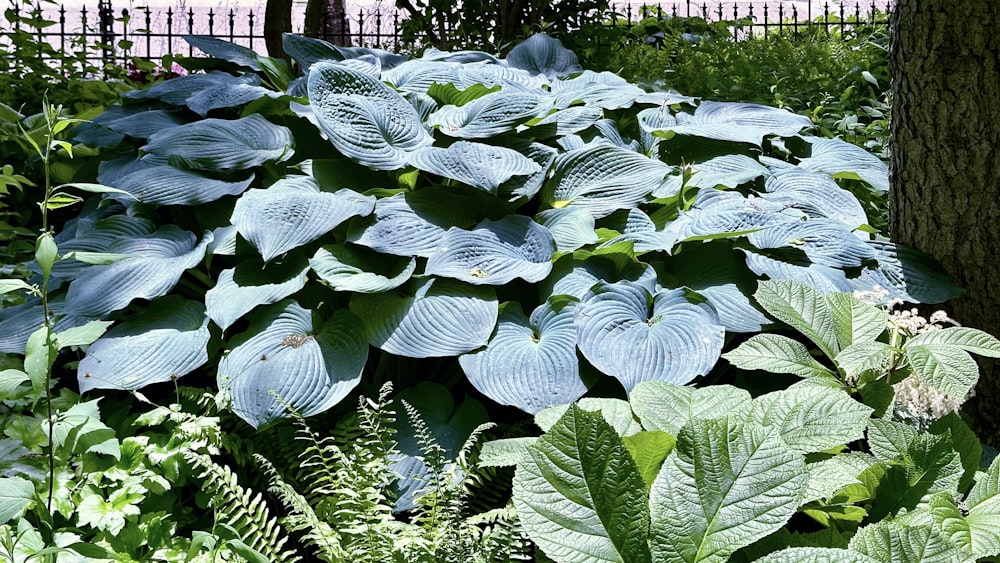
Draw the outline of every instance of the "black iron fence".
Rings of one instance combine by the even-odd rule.
[[[28,36],[52,46],[52,50],[37,50],[38,56],[74,52],[77,58],[111,64],[124,64],[133,58],[159,60],[166,55],[193,55],[197,52],[181,39],[185,35],[208,35],[231,41],[261,52],[265,51],[262,14],[251,9],[152,8],[118,9],[108,0],[99,0],[97,6],[69,7],[52,2],[32,4],[12,0],[0,28],[0,57],[17,57],[18,41],[13,40],[16,35]],[[821,9],[812,2],[791,3],[776,1],[685,1],[646,5],[619,4],[598,18],[609,26],[631,26],[648,19],[700,18],[712,22],[732,22],[728,27],[736,40],[773,33],[799,33],[818,29],[828,34],[838,33],[846,38],[856,28],[887,25],[885,14],[891,0],[843,0],[832,6],[827,1]],[[337,44],[393,49],[401,42],[400,13],[393,10],[374,9],[340,16],[338,21],[321,21],[320,35]]]

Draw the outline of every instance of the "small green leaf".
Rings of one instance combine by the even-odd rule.
[[[55,189],[60,190],[67,188],[79,189],[79,190],[90,193],[109,193],[122,194],[134,199],[136,199],[131,193],[123,190],[101,184],[91,183],[67,183],[59,186]]]
[[[23,371],[15,369],[8,369],[0,371],[0,401],[10,398],[16,395],[18,389],[23,383],[31,381],[28,375]]]
[[[749,370],[763,370],[775,373],[787,373],[805,377],[836,378],[836,374],[818,362],[809,352],[804,344],[784,336],[764,333],[755,335],[735,349],[721,356],[737,367]]]
[[[22,280],[14,279],[0,279],[0,295],[16,291],[22,290],[30,292],[34,292],[35,288]]]
[[[847,378],[859,378],[863,373],[868,372],[879,375],[886,373],[892,365],[899,353],[897,349],[885,343],[874,341],[858,341],[842,349],[835,358],[835,362],[844,373]]]
[[[494,440],[484,443],[479,455],[479,467],[504,467],[515,466],[527,457],[527,448],[536,442],[537,437],[523,437]]]
[[[93,265],[107,265],[123,259],[134,257],[130,254],[92,252],[74,251],[66,254],[63,259],[73,259],[80,262]]]
[[[969,511],[966,517],[970,530],[972,551],[975,558],[994,557],[1000,554],[1000,458],[996,458],[987,471],[980,475],[965,501]]]
[[[72,346],[85,346],[91,344],[103,335],[106,331],[113,324],[113,321],[105,321],[93,320],[81,326],[68,329],[55,334],[60,349]]]
[[[0,480],[0,525],[21,516],[23,512],[32,502],[34,494],[34,486],[31,481],[20,477],[2,477]]]
[[[27,342],[25,359],[24,363],[25,371],[31,380],[34,389],[43,389],[48,375],[54,362],[57,353],[56,340],[48,326],[43,325],[30,335]]]
[[[624,438],[624,442],[634,460],[646,484],[647,492],[655,480],[664,461],[676,444],[675,438],[668,433],[657,431],[643,431]]]
[[[35,256],[38,263],[42,270],[43,275],[46,280],[50,277],[53,266],[58,259],[58,249],[53,237],[50,233],[44,233],[36,240],[36,251]]]

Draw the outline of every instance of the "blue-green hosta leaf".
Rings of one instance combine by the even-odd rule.
[[[134,390],[156,383],[174,381],[208,362],[207,346],[210,338],[205,306],[173,295],[153,302],[145,312],[131,317],[125,322],[116,326],[90,346],[86,356],[80,361],[77,373],[81,393],[94,388]]]
[[[849,550],[824,547],[790,547],[772,553],[753,562],[756,563],[800,563],[808,561],[814,563],[878,563],[882,560],[873,558],[861,553]]]
[[[23,304],[5,307],[0,310],[0,353],[5,353],[21,355],[25,354],[29,337],[42,326],[44,317],[41,302],[35,298]],[[62,299],[54,298],[49,301],[48,312],[56,318],[54,332],[60,332],[85,325],[92,317],[63,314],[64,305]]]
[[[676,121],[668,105],[659,105],[659,107],[648,108],[639,112],[636,116],[639,126],[644,132],[651,133],[657,131],[661,131],[676,125]]]
[[[739,422],[732,418],[703,420],[697,418],[683,427],[677,437],[676,447],[667,458],[650,491],[651,533],[654,559],[658,561],[725,562],[735,551],[776,531],[784,525],[795,512],[808,476],[803,456],[790,448],[777,436],[756,424]]]
[[[855,196],[850,192],[840,187],[828,176],[823,174],[807,173],[796,170],[767,177],[765,184],[767,194],[763,196],[766,200],[794,207],[803,211],[812,217],[824,217],[843,223],[848,229],[854,229],[868,222],[866,214]]]
[[[407,163],[407,153],[432,142],[415,109],[397,92],[377,79],[344,65],[327,62],[318,62],[310,69],[308,84],[310,102],[320,129],[340,152],[366,166],[380,170],[392,170],[403,168]]]
[[[603,118],[603,110],[597,107],[587,106],[575,106],[559,110],[547,116],[535,125],[535,131],[542,127],[547,126],[553,127],[553,134],[559,137],[577,133],[592,126],[599,120]]]
[[[606,109],[610,110],[628,107],[632,106],[636,99],[645,93],[641,88],[610,72],[596,73],[588,69],[578,75],[568,79],[554,80],[551,84],[552,91],[556,98],[556,106],[561,107],[567,107],[582,102],[587,107]]]
[[[825,378],[836,377],[832,371],[818,362],[809,352],[805,345],[793,339],[780,335],[766,333],[754,335],[735,349],[721,356],[737,367],[747,370],[761,370],[777,373],[787,373],[805,377],[820,377]]]
[[[545,112],[547,101],[537,94],[526,92],[510,92],[501,90],[474,100],[462,106],[447,105],[428,116],[427,125],[436,128],[448,136],[466,139],[489,138],[512,130],[523,123]]]
[[[543,33],[537,33],[513,48],[506,57],[506,62],[508,66],[525,70],[535,74],[542,74],[551,79],[582,71],[581,67],[575,54],[563,46],[560,40],[551,37]]]
[[[576,330],[573,323],[573,307],[569,305],[558,308],[550,300],[536,308],[528,319],[517,302],[505,304],[500,314],[496,331],[484,350],[461,356],[459,361],[470,382],[483,394],[502,404],[515,406],[528,413],[535,413],[549,406],[574,402],[588,390],[580,378],[576,349]]]
[[[755,104],[732,102],[719,102],[705,101],[700,104],[693,114],[681,113],[676,114],[677,125],[663,129],[667,131],[683,135],[690,135],[719,140],[745,143],[760,146],[764,137],[770,134],[786,137],[796,135],[801,129],[813,126],[810,118],[781,109]]]
[[[261,81],[257,75],[248,73],[238,77],[224,72],[211,72],[204,74],[191,74],[160,82],[145,90],[137,90],[126,93],[124,97],[130,99],[156,99],[175,106],[183,106],[189,98],[206,89],[220,87],[234,87],[240,84],[258,85]]]
[[[850,542],[850,549],[868,556],[877,561],[895,562],[944,563],[970,563],[974,560],[956,546],[943,531],[933,526],[910,526],[896,521],[879,521],[859,529]]]
[[[561,252],[574,251],[586,245],[595,243],[599,240],[595,230],[595,221],[593,216],[584,209],[568,207],[566,208],[543,210],[536,215],[535,220],[550,231],[556,244],[557,250]]]
[[[153,134],[181,125],[187,122],[181,114],[176,111],[160,110],[148,110],[105,122],[100,123],[113,131],[132,137],[146,139],[150,138]],[[109,114],[110,110],[101,115]]]
[[[475,221],[473,212],[467,202],[455,197],[443,190],[427,188],[421,190],[379,199],[375,206],[372,220],[353,223],[347,237],[350,242],[369,247],[375,251],[409,257],[414,256],[429,257],[436,251],[440,240],[452,226],[462,227],[470,225]]]
[[[843,391],[804,381],[783,390],[772,392],[755,399],[747,419],[777,432],[789,447],[803,453],[819,452],[862,439],[873,409],[853,399]]]
[[[541,168],[533,160],[513,150],[474,142],[459,141],[446,148],[427,146],[416,150],[409,154],[409,163],[418,169],[458,181],[495,195],[500,185],[514,177],[535,174]]]
[[[629,212],[621,235],[606,242],[601,246],[609,246],[622,241],[627,241],[631,242],[636,253],[655,251],[660,251],[670,254],[677,242],[677,236],[675,232],[667,230],[660,230],[648,215],[639,208],[632,208]],[[574,209],[570,207],[563,209]]]
[[[147,219],[120,214],[92,221],[85,217],[77,222],[77,229],[65,229],[56,239],[60,251],[64,257],[53,266],[53,276],[57,278],[70,279],[75,278],[80,271],[89,267],[84,261],[66,257],[69,253],[96,252],[104,253],[119,240],[150,235],[155,229],[153,223]]]
[[[867,261],[875,259],[875,253],[871,246],[857,237],[842,223],[831,219],[818,218],[805,221],[791,221],[773,225],[747,235],[747,240],[758,249],[770,249],[793,248],[803,251],[812,263],[837,268],[848,268],[860,266]]]
[[[102,317],[111,312],[124,308],[134,299],[151,299],[164,295],[176,285],[184,271],[201,263],[212,237],[209,232],[199,243],[194,234],[180,229],[172,225],[168,225],[149,235],[127,239],[121,239],[106,250],[110,253],[127,254],[131,256],[106,265],[91,266],[82,271],[70,285],[66,297],[66,312],[71,315],[93,317]]]
[[[497,191],[497,196],[513,202],[522,198],[533,198],[541,188],[547,177],[548,172],[555,160],[558,151],[546,145],[537,142],[525,143],[513,142],[510,147],[533,161],[538,167],[536,172],[527,176],[514,176],[500,186]]]
[[[498,86],[502,89],[517,91],[542,91],[549,81],[543,76],[537,75],[522,69],[509,67],[502,64],[477,64],[473,65],[463,64],[458,67],[455,87],[465,90],[478,84],[492,88]]]
[[[683,239],[710,240],[716,238],[726,238],[743,235],[770,226],[802,219],[802,214],[783,205],[776,204],[756,196],[747,197],[737,192],[704,189],[699,191],[690,210],[681,212],[670,228],[678,233]]]
[[[816,137],[802,137],[813,146],[810,157],[801,159],[798,166],[813,172],[821,172],[835,177],[856,178],[864,181],[874,188],[881,191],[889,191],[888,167],[882,160],[858,146],[839,139],[835,139]]]
[[[651,562],[647,538],[649,519],[646,489],[639,470],[622,440],[600,414],[587,412],[573,405],[552,429],[527,449],[527,455],[515,472],[513,499],[522,526],[534,542],[554,561],[587,563],[614,562],[647,563]]]
[[[367,336],[371,344],[393,354],[414,358],[456,356],[486,345],[493,331],[498,313],[498,303],[492,287],[473,286],[445,278],[426,278],[418,281],[411,281],[407,293],[397,290],[390,293],[368,294],[354,294],[349,307],[365,320]]]
[[[632,408],[645,430],[661,431],[676,436],[684,426],[697,419],[714,419],[730,415],[736,417],[744,416],[750,409],[752,399],[748,391],[728,385],[716,385],[700,388],[686,387],[658,381],[637,384],[629,397]]]
[[[225,86],[209,88],[191,96],[187,101],[187,106],[193,111],[203,117],[207,116],[210,111],[216,109],[237,107],[264,97],[278,98],[283,94],[258,85],[241,83],[231,86]]]
[[[172,128],[152,136],[143,148],[146,153],[168,158],[172,162],[187,168],[205,170],[243,170],[269,162],[285,161],[291,157],[293,140],[289,129],[274,124],[257,114],[237,120],[207,119]]]
[[[606,216],[618,209],[629,209],[646,200],[650,193],[660,185],[671,170],[670,166],[632,151],[614,146],[597,145],[561,154],[555,160],[555,176],[543,186],[542,197],[544,202],[555,208],[572,206],[585,209],[597,218]]]
[[[326,41],[319,39],[291,33],[283,33],[282,38],[282,46],[285,53],[297,62],[304,73],[308,73],[311,65],[317,62],[327,60],[342,60],[343,56],[333,45]]]
[[[814,264],[807,262],[800,264],[795,264],[773,258],[747,250],[741,249],[744,254],[748,268],[759,276],[766,276],[771,279],[794,282],[809,286],[822,293],[845,292],[852,292],[853,286],[843,270],[820,264]]]
[[[286,261],[280,264],[265,265],[261,260],[253,259],[240,263],[236,267],[224,270],[219,273],[215,286],[205,293],[205,304],[208,316],[217,325],[224,330],[258,306],[275,303],[297,292],[305,286],[308,269],[307,265],[300,259]]]
[[[645,288],[630,282],[596,284],[576,308],[575,322],[578,330],[579,348],[586,358],[599,370],[618,379],[628,392],[640,381],[664,381],[681,384],[688,383],[696,377],[708,373],[720,356],[725,331],[713,313],[686,300],[681,290],[667,290],[651,295]]]
[[[905,356],[914,372],[921,380],[949,398],[961,404],[979,380],[979,367],[970,354],[958,346],[943,344],[912,345],[908,343],[905,348]]]
[[[458,63],[439,61],[432,61],[420,59],[414,59],[403,63],[390,70],[384,72],[382,78],[400,91],[426,94],[434,84],[453,84],[458,81],[458,69],[462,66]]]
[[[197,205],[219,199],[225,196],[242,194],[254,180],[254,174],[243,180],[229,181],[207,177],[194,171],[180,169],[166,164],[143,169],[124,176],[108,185],[128,192],[133,198],[114,194],[109,197],[126,203],[135,200],[145,204],[158,205]]]
[[[253,189],[246,192],[236,203],[231,220],[241,235],[256,247],[266,261],[318,238],[332,230],[351,217],[369,215],[375,207],[375,197],[365,196],[348,189],[343,189],[335,193],[322,192],[313,179],[306,177],[293,177],[280,180],[267,189]]]
[[[364,247],[348,244],[338,244],[322,246],[309,261],[310,266],[319,278],[335,290],[365,293],[377,293],[393,289],[408,281],[416,268],[416,260],[378,253]]]
[[[988,470],[979,476],[965,501],[968,512],[965,518],[970,531],[972,555],[978,559],[984,557],[994,557],[1000,554],[1000,462],[998,458],[993,461]]]
[[[473,284],[503,285],[518,277],[530,282],[537,282],[548,276],[552,269],[551,258],[556,249],[554,239],[549,231],[526,216],[506,216],[498,221],[484,220],[474,229],[468,231],[457,228],[450,229],[439,241],[437,250],[429,257],[424,273],[454,278]]]
[[[757,161],[744,155],[722,155],[700,163],[692,164],[691,169],[693,174],[686,186],[705,188],[713,188],[720,185],[730,188],[735,188],[740,185],[769,174],[768,170]]]
[[[228,61],[255,71],[263,71],[259,61],[260,56],[251,49],[213,36],[187,35],[182,37],[187,43],[212,57]]]
[[[218,370],[218,386],[232,398],[232,411],[255,427],[284,416],[290,408],[303,416],[310,416],[325,411],[339,402],[358,384],[367,358],[368,348],[362,323],[354,314],[340,309],[324,322],[313,312],[305,309],[294,301],[286,300],[267,307],[255,318],[247,332],[235,338],[230,352],[220,360]]]
[[[905,301],[919,303],[941,303],[957,297],[963,293],[963,289],[958,288],[937,261],[925,254],[912,248],[885,241],[873,241],[869,243],[875,250],[879,266],[874,269],[865,269],[854,282],[854,288],[863,291],[870,291],[877,287],[888,291],[887,299],[901,299]]]
[[[828,301],[816,290],[801,283],[785,280],[769,280],[760,282],[755,297],[760,305],[773,316],[804,335],[815,344],[830,358],[835,358],[840,349],[832,314]]]

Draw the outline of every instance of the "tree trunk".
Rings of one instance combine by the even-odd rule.
[[[919,248],[938,259],[967,294],[947,305],[950,315],[962,324],[1000,335],[1000,176],[1000,3],[995,0],[897,0],[892,19],[891,63],[893,79],[891,125],[891,229],[894,240]],[[976,397],[963,410],[973,417],[982,440],[998,448],[1000,441],[1000,362],[984,362]]]
[[[311,37],[317,37],[339,46],[352,46],[349,17],[346,12],[344,0],[307,0],[304,34]]]
[[[291,11],[292,7],[292,0],[267,0],[265,7],[264,30],[265,45],[269,56],[276,58],[287,58],[282,46],[283,34],[292,31]]]

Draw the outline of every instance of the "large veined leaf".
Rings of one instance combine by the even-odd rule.
[[[238,195],[244,192],[254,180],[254,174],[245,179],[233,181],[222,180],[208,177],[193,171],[176,168],[168,165],[159,165],[136,171],[107,184],[130,193],[132,197],[112,193],[109,197],[127,203],[134,201],[155,205],[196,205],[213,201],[228,195]]]
[[[557,250],[561,252],[574,251],[586,245],[595,243],[599,240],[595,230],[595,220],[591,214],[580,208],[561,208],[541,211],[535,218],[539,224],[549,229],[556,244]]]
[[[875,252],[870,246],[858,238],[842,223],[831,219],[818,218],[805,221],[788,221],[747,234],[747,240],[758,249],[770,249],[793,248],[803,251],[812,263],[837,268],[847,268],[858,267],[867,261],[875,259]]]
[[[409,154],[410,164],[421,170],[455,180],[476,188],[495,194],[500,185],[516,176],[532,175],[541,167],[529,158],[511,149],[464,141],[458,141],[447,148],[433,147],[423,147]]]
[[[260,78],[254,74],[247,74],[240,76],[234,76],[225,72],[211,72],[203,74],[191,74],[178,77],[155,84],[148,89],[129,92],[123,95],[129,99],[156,99],[175,106],[183,106],[189,98],[206,89],[244,84],[260,84]]]
[[[885,331],[889,321],[888,315],[884,309],[861,302],[852,295],[844,293],[836,293],[825,296],[833,315],[834,329],[842,350],[856,343],[872,343]]]
[[[462,66],[457,63],[441,61],[432,61],[420,59],[414,59],[403,63],[383,73],[383,79],[400,91],[427,94],[433,84],[454,84],[458,79],[458,69]]]
[[[965,501],[968,512],[965,517],[970,537],[970,546],[974,557],[978,559],[984,557],[994,557],[1000,554],[1000,461],[994,459],[988,470],[979,476]]]
[[[459,361],[468,379],[480,392],[500,403],[515,406],[529,413],[535,413],[552,405],[570,403],[580,398],[588,389],[580,378],[576,349],[576,331],[574,326],[572,305],[559,305],[550,300],[537,307],[528,318],[516,302],[503,305],[495,332],[484,350],[461,356]]]
[[[722,419],[694,420],[680,430],[674,451],[668,456],[650,491],[651,531],[654,559],[658,561],[722,562],[739,549],[780,529],[796,511],[807,476],[804,457],[785,445],[781,438],[753,423],[743,423],[727,417]]]
[[[805,377],[836,377],[832,371],[818,362],[810,353],[807,347],[800,342],[782,335],[765,333],[755,335],[730,352],[721,356],[737,367],[747,370],[763,370],[775,373],[787,373]]]
[[[210,338],[205,306],[173,295],[153,302],[146,311],[116,326],[91,345],[78,367],[77,374],[81,393],[95,388],[133,390],[155,383],[174,381],[208,362],[207,346]]]
[[[599,120],[603,118],[603,110],[597,107],[585,106],[575,106],[562,109],[548,115],[534,126],[533,132],[538,132],[547,127],[551,128],[554,136],[564,136],[577,133],[592,126]]]
[[[575,320],[578,331],[579,348],[586,358],[599,370],[618,379],[628,392],[640,381],[664,381],[680,384],[688,383],[696,377],[708,373],[720,356],[725,331],[713,313],[687,301],[682,290],[665,290],[652,295],[644,288],[632,282],[600,283],[593,287],[576,308]]]
[[[814,217],[824,217],[838,221],[851,230],[867,223],[868,219],[861,205],[852,193],[838,186],[836,182],[825,174],[809,173],[798,171],[791,171],[768,177],[765,183],[767,194],[762,196],[769,201],[795,207]]]
[[[740,142],[760,146],[765,136],[771,134],[788,137],[795,135],[804,128],[812,126],[812,122],[808,117],[785,110],[756,104],[733,102],[719,102],[705,101],[700,104],[693,114],[681,113],[676,114],[677,125],[665,128],[664,131],[685,135],[691,135],[718,140]]]
[[[506,57],[506,63],[511,67],[523,69],[536,74],[541,74],[551,78],[568,75],[583,70],[575,54],[563,46],[560,40],[551,37],[543,33],[537,33],[513,48]]]
[[[898,561],[926,563],[970,563],[974,560],[964,553],[940,530],[933,526],[910,526],[899,522],[889,521],[882,521],[860,528],[851,540],[850,545],[851,550],[864,554],[878,561]]]
[[[378,253],[363,247],[349,244],[323,245],[310,260],[310,266],[321,280],[337,291],[350,291],[364,293],[374,293],[391,290],[406,282],[414,272],[417,260]]]
[[[0,524],[5,524],[12,519],[20,517],[27,508],[34,502],[35,492],[35,484],[30,480],[15,476],[0,477]]]
[[[184,271],[200,263],[212,238],[208,232],[199,243],[194,234],[180,229],[172,225],[168,225],[149,235],[119,240],[108,248],[107,252],[115,254],[126,254],[130,256],[105,265],[94,265],[82,270],[70,285],[67,293],[65,311],[72,316],[102,317],[113,311],[124,308],[134,299],[152,299],[166,294],[176,285]]]
[[[450,229],[438,242],[438,248],[428,259],[424,273],[458,279],[472,284],[503,285],[518,277],[530,282],[537,282],[547,277],[552,268],[551,258],[556,249],[554,239],[549,231],[525,216],[518,215],[505,217],[497,221],[484,220],[475,229],[468,231],[457,228]]]
[[[816,264],[806,261],[795,263],[777,259],[744,249],[740,249],[745,256],[747,267],[759,276],[766,276],[772,280],[788,281],[805,285],[825,294],[836,292],[849,292],[853,291],[852,280],[848,280],[844,270],[821,264]]]
[[[595,397],[584,397],[576,402],[552,406],[536,413],[534,419],[534,423],[545,432],[549,431],[569,409],[574,404],[584,411],[593,412],[599,412],[620,437],[632,436],[643,431],[642,427],[635,418],[629,403],[625,400]]]
[[[88,268],[89,264],[71,257],[72,253],[83,252],[106,253],[111,246],[120,240],[135,237],[149,236],[155,229],[153,223],[146,219],[120,214],[94,220],[89,217],[82,217],[77,221],[75,230],[70,223],[56,238],[59,250],[63,254],[63,258],[54,264],[51,275],[56,278],[73,279],[84,269]]]
[[[713,188],[720,185],[730,188],[735,188],[740,185],[754,180],[759,177],[769,174],[767,169],[755,160],[744,155],[722,155],[701,163],[696,163],[691,166],[692,175],[686,186],[705,188]]]
[[[814,563],[878,563],[883,560],[873,558],[858,552],[843,549],[823,547],[790,547],[770,554],[754,561],[754,563],[801,563],[807,561]]]
[[[874,241],[869,243],[875,250],[879,266],[874,269],[865,269],[854,282],[855,289],[866,291],[879,287],[889,292],[885,299],[901,299],[908,302],[929,303],[941,303],[962,295],[963,290],[957,287],[938,262],[929,256],[912,248],[885,241]]]
[[[677,242],[677,233],[669,230],[660,230],[650,217],[638,207],[629,210],[627,218],[621,235],[610,240],[603,244],[603,247],[610,246],[622,241],[627,241],[631,242],[636,253],[655,251],[671,252]],[[574,209],[572,206],[564,209]]]
[[[534,93],[501,91],[484,96],[461,106],[449,105],[441,108],[428,117],[427,124],[449,136],[468,139],[493,137],[512,130],[521,124],[543,113],[547,104],[545,99]]]
[[[217,325],[224,330],[258,306],[275,303],[302,289],[306,282],[308,267],[301,258],[294,258],[279,264],[265,265],[262,261],[255,259],[248,260],[219,273],[215,286],[208,290],[205,295],[205,304],[208,316]]]
[[[496,196],[512,201],[522,198],[533,198],[541,188],[555,159],[557,150],[543,144],[535,142],[527,143],[513,142],[508,146],[533,161],[539,167],[535,173],[525,176],[513,176],[499,187]]]
[[[823,295],[807,285],[785,280],[768,280],[760,282],[755,297],[768,313],[803,334],[823,351],[829,358],[834,358],[839,350],[835,326],[829,304]]]
[[[243,170],[269,162],[279,162],[289,159],[292,155],[293,138],[289,129],[272,123],[257,113],[237,120],[207,119],[172,128],[152,136],[143,148],[146,153],[169,158],[171,163],[186,168],[205,170]]]
[[[432,142],[415,109],[398,93],[377,79],[344,65],[328,62],[318,62],[311,67],[308,79],[309,99],[320,129],[340,152],[366,166],[381,170],[392,170],[403,168],[407,163],[407,153]]]
[[[960,347],[946,344],[912,345],[908,344],[905,349],[905,355],[914,372],[921,380],[960,405],[964,401],[979,379],[979,367],[970,354]]]
[[[599,219],[618,209],[632,208],[647,198],[663,181],[673,168],[658,160],[651,159],[635,152],[614,146],[597,145],[561,154],[555,161],[555,176],[543,187],[542,196],[544,202],[555,208],[570,206],[583,208]]]
[[[611,72],[602,72],[598,73],[586,70],[571,78],[552,81],[551,86],[558,107],[568,107],[578,103],[584,103],[585,107],[607,109],[611,110],[632,106],[637,98],[645,94],[642,89]]]
[[[802,216],[800,212],[755,196],[746,197],[737,192],[733,192],[703,189],[699,191],[691,208],[687,211],[682,211],[670,228],[678,233],[679,237],[686,239],[707,240],[740,236],[774,225],[800,220]]]
[[[805,381],[785,389],[767,394],[755,399],[747,419],[765,428],[775,429],[788,446],[802,453],[819,452],[847,443],[862,439],[873,409],[851,398],[847,393],[819,384],[815,384]]]
[[[290,409],[303,416],[310,416],[327,410],[346,396],[358,383],[367,358],[368,350],[361,321],[352,313],[340,309],[325,321],[290,299],[262,309],[247,331],[234,339],[230,352],[220,360],[218,370],[218,386],[232,398],[232,411],[255,427],[286,415]]]
[[[254,71],[263,71],[259,63],[259,55],[251,49],[218,38],[213,36],[185,35],[184,40],[192,46],[215,58],[222,59],[247,68]]]
[[[572,405],[559,422],[527,449],[527,456],[518,466],[515,476],[513,498],[520,523],[531,538],[547,556],[557,562],[590,563],[622,562],[647,563],[651,560],[646,538],[649,519],[646,491],[641,475],[623,441],[599,413],[591,413]]]
[[[181,125],[187,122],[179,112],[164,110],[147,110],[108,121],[100,121],[99,123],[111,130],[131,137],[147,139],[155,133]],[[109,110],[99,117],[113,113]]]
[[[246,192],[236,203],[231,220],[242,236],[256,247],[266,261],[318,238],[335,228],[350,217],[369,215],[375,207],[375,197],[365,196],[348,189],[343,189],[335,193],[322,192],[314,180],[307,177],[293,177],[280,180],[267,189],[253,189]]]
[[[343,56],[333,45],[326,41],[320,39],[292,33],[283,33],[282,38],[282,46],[284,51],[297,62],[304,72],[308,72],[312,64],[325,60],[342,60]]]
[[[419,191],[382,198],[377,201],[373,215],[374,219],[353,223],[347,237],[350,242],[369,247],[375,251],[409,257],[414,256],[429,257],[436,251],[440,240],[452,226],[463,227],[471,225],[475,219],[468,202],[445,191],[432,188],[426,188]]]
[[[822,172],[835,177],[844,177],[861,179],[873,187],[881,191],[889,191],[889,173],[887,165],[881,160],[869,152],[858,146],[839,139],[835,139],[816,137],[802,137],[812,145],[811,155],[807,158],[803,158],[799,163],[800,167],[813,172]]]
[[[276,98],[281,97],[280,93],[258,85],[241,83],[233,86],[224,86],[209,88],[191,96],[187,101],[187,106],[193,111],[203,117],[207,116],[210,111],[216,109],[237,107],[264,97]]]
[[[965,351],[988,357],[1000,357],[1000,340],[985,332],[977,329],[964,327],[949,327],[939,330],[929,331],[915,336],[906,341],[908,346],[919,345],[945,345],[957,347]]]
[[[684,426],[696,419],[713,419],[728,416],[738,417],[746,415],[751,406],[751,395],[745,390],[728,385],[716,385],[700,388],[681,386],[663,382],[642,382],[635,387],[629,397],[632,408],[646,430],[661,431],[676,436]]]
[[[456,356],[486,345],[496,323],[499,307],[492,287],[473,286],[444,278],[427,278],[410,282],[407,293],[397,290],[389,293],[369,294],[353,294],[349,307],[365,320],[366,333],[371,344],[390,353],[414,358]]]
[[[875,522],[891,515],[897,515],[915,509],[928,494],[944,493],[954,496],[958,494],[958,485],[962,478],[964,471],[959,454],[955,452],[949,435],[933,435],[925,433],[913,437],[906,446],[903,463],[890,464],[879,478],[873,494],[873,500],[869,509],[869,521]]]

